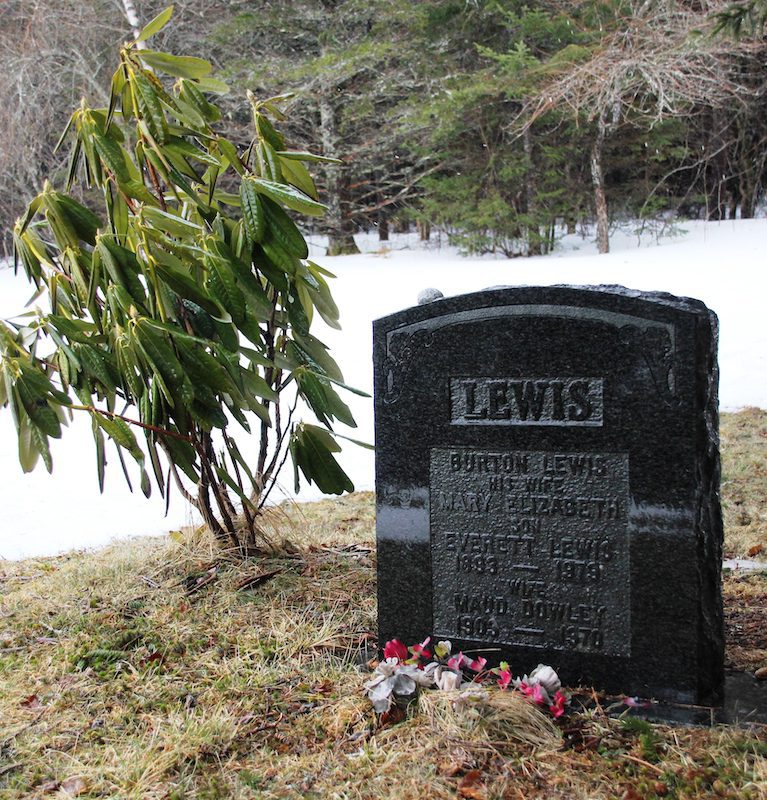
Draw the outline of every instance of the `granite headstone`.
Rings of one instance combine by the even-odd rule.
[[[374,325],[379,632],[381,644],[392,637],[411,644],[430,636],[453,641],[454,650],[482,652],[495,662],[506,659],[520,675],[542,661],[556,667],[566,685],[589,684],[611,691],[683,703],[719,703],[723,684],[723,622],[720,579],[722,528],[719,498],[717,318],[701,301],[611,287],[500,288],[431,302],[377,320]]]

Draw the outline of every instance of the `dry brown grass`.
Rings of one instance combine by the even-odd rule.
[[[3,799],[65,797],[210,800],[217,798],[473,798],[477,800],[508,798],[767,797],[767,737],[763,731],[676,729],[660,726],[632,728],[596,713],[575,716],[556,726],[519,698],[495,694],[490,705],[456,717],[449,698],[430,693],[401,721],[380,725],[362,692],[375,629],[374,512],[372,494],[362,492],[339,500],[273,510],[268,520],[273,542],[290,541],[276,557],[245,563],[223,560],[204,535],[190,530],[182,541],[148,539],[119,544],[95,553],[0,563],[0,795]],[[764,575],[726,577],[730,661],[750,668],[767,664],[764,624],[767,580]],[[727,503],[736,489],[759,526],[764,524],[764,503],[748,486],[749,474],[764,480],[763,460],[751,451],[764,427],[764,413],[748,412],[723,420]],[[746,617],[755,625],[750,638],[742,636]]]
[[[722,465],[722,499],[725,527],[725,553],[732,557],[767,556],[767,411],[756,408],[747,408],[740,412],[722,415],[720,424]]]

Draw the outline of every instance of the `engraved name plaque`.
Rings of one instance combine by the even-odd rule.
[[[623,453],[521,451],[517,452],[476,450],[469,448],[431,448],[430,517],[435,636],[451,639],[486,639],[509,645],[630,656],[631,648],[628,519],[628,455]]]
[[[600,378],[476,378],[452,378],[450,382],[451,396],[451,423],[457,425],[506,425],[601,426],[603,422],[603,382]]]

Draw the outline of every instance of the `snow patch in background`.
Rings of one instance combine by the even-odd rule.
[[[552,256],[529,258],[463,258],[441,238],[421,246],[414,235],[393,235],[389,243],[379,243],[375,234],[357,236],[362,255],[326,258],[322,240],[311,241],[311,257],[339,277],[330,284],[341,313],[342,332],[331,330],[317,319],[315,334],[329,346],[349,384],[372,393],[372,320],[415,304],[419,291],[432,286],[448,297],[499,285],[620,284],[638,290],[659,291],[700,299],[718,314],[720,322],[720,408],[731,411],[748,406],[767,408],[767,327],[765,323],[767,219],[718,222],[677,222],[676,236],[658,239],[651,230],[638,237],[629,227],[612,234],[610,255],[597,255],[593,242],[578,235],[565,236]],[[93,442],[87,417],[78,418],[51,447],[55,467],[50,477],[41,465],[32,474],[24,476],[18,463],[16,434],[7,408],[0,415],[0,558],[14,559],[106,544],[111,540],[140,535],[157,535],[197,520],[182,499],[173,492],[167,518],[160,494],[147,501],[136,487],[136,494],[128,492],[115,454],[108,463],[105,494],[98,493]],[[0,318],[10,318],[34,293],[22,274],[15,278],[12,269],[0,269]],[[373,489],[373,453],[345,442],[340,461],[358,489]],[[372,400],[346,395],[359,427],[347,433],[358,439],[373,442]],[[291,496],[292,472],[288,464],[281,477],[286,486],[282,496]],[[298,500],[317,499],[321,495],[312,486],[299,493]]]

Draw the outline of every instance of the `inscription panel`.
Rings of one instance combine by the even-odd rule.
[[[434,605],[434,634],[439,637],[487,641],[516,646],[565,650],[626,657],[631,655],[630,589],[628,525],[629,482],[628,453],[480,450],[472,447],[432,448],[430,452],[430,526]]]

